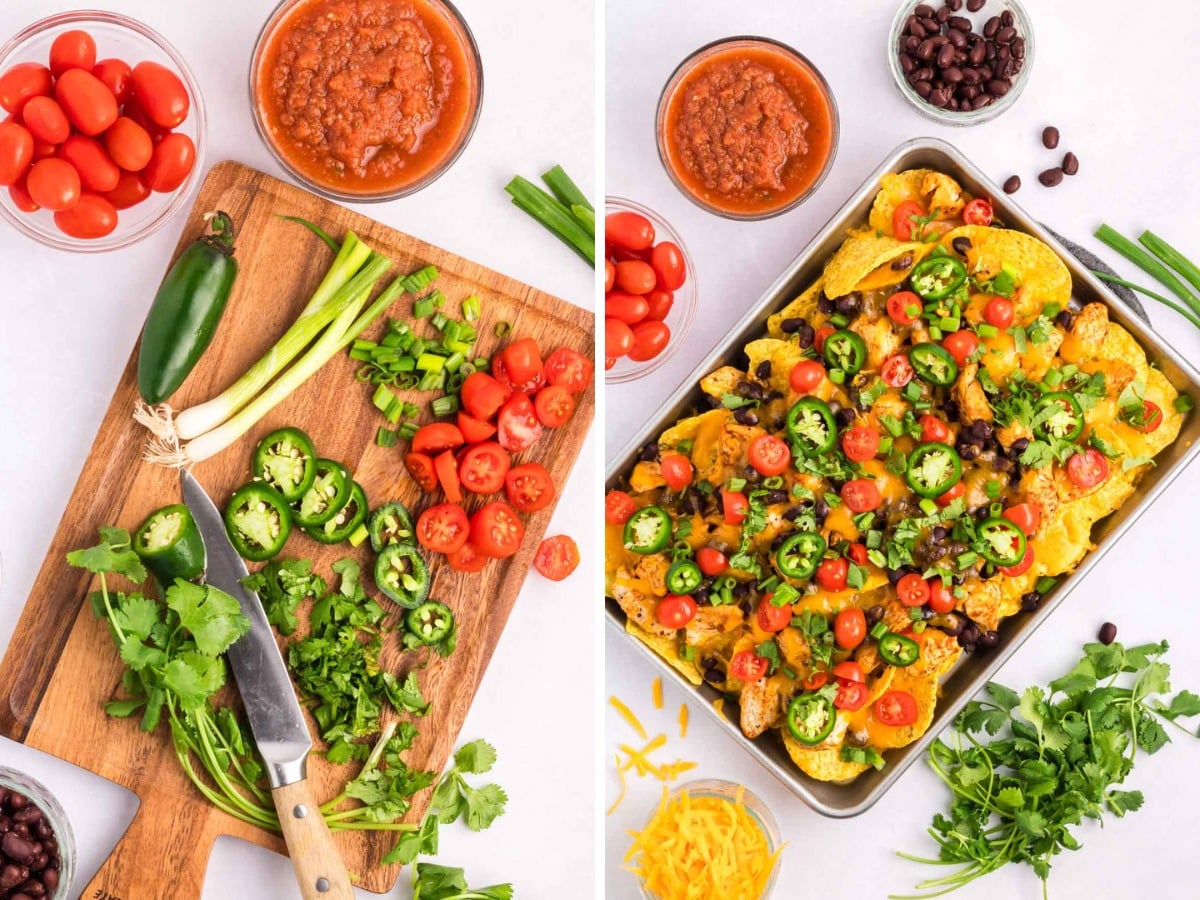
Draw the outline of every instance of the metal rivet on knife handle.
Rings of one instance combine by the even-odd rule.
[[[316,880],[316,885],[315,885],[318,892],[325,893],[330,890],[330,881],[323,877]]]
[[[302,819],[306,817],[308,813],[307,808],[302,804],[297,804],[293,810],[293,816],[298,819]]]

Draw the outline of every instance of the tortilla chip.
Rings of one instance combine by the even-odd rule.
[[[639,639],[663,658],[674,668],[682,674],[694,685],[701,685],[704,681],[693,663],[683,659],[679,656],[676,638],[652,635],[627,619],[626,624],[627,633]]]
[[[782,733],[784,744],[795,765],[812,778],[825,782],[846,783],[853,781],[858,775],[870,768],[868,765],[844,761],[840,758],[841,744],[823,745],[815,747],[807,746],[796,740],[785,729]]]
[[[903,255],[880,266],[861,280],[855,287],[855,291],[865,291],[881,289],[899,285],[907,279],[913,267],[932,251],[935,242],[919,244],[912,252],[911,256]],[[904,261],[903,265],[899,264]]]
[[[789,318],[802,318],[809,319],[817,312],[817,302],[823,287],[824,279],[819,277],[817,281],[781,310],[768,318],[767,327],[768,332],[771,337],[782,339],[788,337],[782,329],[782,322]]]
[[[944,235],[941,244],[951,250],[954,238],[967,237],[972,245],[966,254],[968,271],[981,281],[993,278],[1006,263],[1016,272],[1020,289],[1014,300],[1018,319],[1036,315],[1047,304],[1066,306],[1071,297],[1072,283],[1070,273],[1056,252],[1040,240],[1022,232],[986,226],[965,225],[951,230]]]
[[[922,202],[921,187],[925,176],[933,172],[928,169],[916,169],[894,174],[885,174],[880,180],[880,189],[875,198],[869,217],[869,223],[872,229],[892,235],[892,225],[895,209],[902,203],[909,201]]]
[[[719,398],[725,393],[734,391],[738,382],[746,379],[747,373],[732,366],[723,366],[703,377],[700,382],[700,386],[703,391],[711,396]]]
[[[662,433],[659,439],[659,445],[673,448],[685,440],[694,440],[702,427],[710,422],[719,427],[717,420],[731,419],[731,412],[722,408],[717,408],[701,414],[683,419]]]
[[[787,395],[790,390],[790,372],[804,357],[804,352],[797,342],[770,338],[759,339],[746,345],[745,352],[749,360],[748,370],[755,371],[762,362],[767,361],[771,362],[771,375],[768,382],[772,389],[777,390]]]
[[[904,242],[888,235],[879,236],[873,231],[863,230],[856,232],[851,232],[827,263],[824,270],[825,294],[832,298],[842,297],[855,291],[861,283],[879,267],[887,265],[906,254],[914,255],[925,246],[918,242]]]
[[[660,463],[655,460],[643,460],[636,464],[630,476],[630,487],[635,492],[647,492],[666,485],[666,481],[662,476]]]
[[[870,727],[871,746],[880,751],[906,746],[921,737],[931,725],[935,712],[938,690],[938,674],[934,672],[920,677],[915,676],[905,669],[900,669],[892,682],[891,689],[905,691],[912,695],[916,701],[918,714],[914,722],[905,726],[887,726],[875,720]]]
[[[931,675],[936,678],[946,673],[958,659],[962,651],[956,637],[934,628],[926,628],[919,639],[921,650],[919,660],[908,668],[908,674],[913,677],[923,677]]]

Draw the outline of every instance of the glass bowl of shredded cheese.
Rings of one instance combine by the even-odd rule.
[[[640,832],[631,832],[634,842],[625,857],[628,870],[636,876],[644,900],[681,900],[696,896],[720,897],[724,900],[764,900],[770,896],[776,882],[783,845],[778,824],[763,800],[740,784],[713,779],[688,782],[663,795]]]

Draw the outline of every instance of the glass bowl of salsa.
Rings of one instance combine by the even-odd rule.
[[[672,181],[690,200],[709,212],[732,219],[753,220],[774,217],[799,205],[818,188],[832,167],[839,139],[839,117],[832,91],[818,69],[798,51],[770,38],[746,36],[727,38],[705,45],[686,58],[673,72],[660,95],[656,120],[658,155]]]
[[[280,165],[307,188],[331,199],[354,202],[383,202],[412,194],[436,180],[462,154],[476,127],[483,94],[482,65],[473,35],[457,9],[446,0],[283,0],[269,17],[258,38],[251,61],[250,88],[255,123],[261,138]]]

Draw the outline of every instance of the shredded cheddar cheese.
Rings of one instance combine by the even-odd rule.
[[[663,709],[663,687],[661,677],[655,677],[652,687],[652,695],[655,708],[659,710]]]
[[[686,704],[681,704],[678,719],[681,738],[686,738],[689,719],[689,711]]]
[[[609,701],[630,727],[647,743],[639,750],[625,743],[618,743],[619,751],[615,757],[615,764],[620,784],[619,795],[607,812],[609,816],[620,806],[627,793],[627,773],[632,772],[639,777],[651,776],[664,784],[675,781],[684,773],[697,767],[697,763],[681,759],[670,762],[659,762],[651,758],[655,752],[662,749],[667,744],[667,734],[661,733],[650,739],[643,725],[634,712],[616,696],[611,696]],[[681,736],[686,734],[687,708],[685,704],[680,711]],[[656,681],[655,694],[661,709],[661,681]]]
[[[637,734],[644,740],[648,739],[648,735],[643,725],[629,707],[614,695],[610,697],[610,703]]]
[[[611,815],[620,805],[623,801],[626,795],[628,786],[626,775],[626,769],[622,764],[620,755],[619,754],[614,757],[620,785],[620,790],[616,799],[606,812],[606,815]]]

